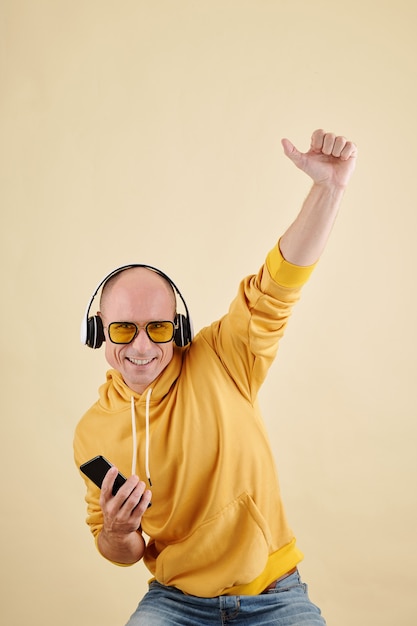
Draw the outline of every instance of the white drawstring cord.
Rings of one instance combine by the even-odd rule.
[[[150,486],[152,486],[149,467],[149,458],[150,436],[149,423],[149,419],[150,409],[149,411],[150,403],[150,399],[152,392],[152,388],[149,388],[146,398],[146,440],[145,461],[145,465],[146,475]]]
[[[131,473],[132,475],[136,474],[137,454],[137,437],[136,426],[135,405],[135,401],[133,395],[131,398],[131,415],[132,437],[132,469]]]
[[[149,426],[150,416],[150,399],[152,392],[152,388],[149,388],[146,398],[146,429],[145,434],[146,438],[145,447],[145,466],[146,476],[150,486],[152,486],[149,467],[150,430]],[[136,425],[135,402],[133,395],[131,398],[131,418],[132,440],[132,475],[136,474],[137,456],[137,438]]]

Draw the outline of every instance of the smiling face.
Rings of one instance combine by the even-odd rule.
[[[144,328],[140,329],[134,340],[128,344],[115,344],[111,342],[108,335],[107,326],[112,322],[133,322],[142,327],[151,321],[175,320],[175,296],[171,287],[164,278],[151,270],[141,267],[136,267],[124,271],[112,279],[110,283],[106,285],[101,298],[101,310],[100,315],[103,322],[105,337],[105,356],[110,366],[119,371],[127,385],[134,391],[141,394],[154,381],[170,362],[173,356],[173,342],[163,343],[155,343],[150,340]]]

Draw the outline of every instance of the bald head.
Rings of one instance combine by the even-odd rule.
[[[127,297],[137,299],[145,303],[151,304],[152,300],[169,298],[171,305],[170,315],[168,319],[175,316],[176,310],[176,297],[172,286],[169,281],[157,272],[146,267],[132,267],[117,273],[106,282],[103,288],[100,300],[100,307],[101,313],[105,315],[110,303],[114,304],[114,300]]]

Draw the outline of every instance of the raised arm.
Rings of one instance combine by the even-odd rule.
[[[313,180],[313,185],[303,204],[302,209],[295,220],[280,239],[280,245],[281,253],[287,261],[295,265],[306,266],[314,264],[320,257],[324,249],[337,215],[344,192],[356,165],[357,150],[356,145],[342,136],[338,136],[320,129],[313,132],[309,151],[303,154],[287,139],[283,139],[282,144],[286,155],[293,163]]]

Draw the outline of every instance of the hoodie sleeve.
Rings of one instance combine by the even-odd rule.
[[[231,304],[228,313],[221,319],[202,331],[204,337],[216,352],[223,366],[228,372],[241,392],[249,401],[253,402],[267,374],[268,370],[276,355],[280,339],[283,335],[294,305],[299,300],[302,285],[307,281],[315,266],[299,267],[286,262],[277,244],[268,255],[266,261],[257,275],[248,276],[241,283],[237,295]]]

